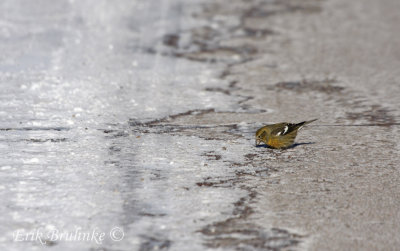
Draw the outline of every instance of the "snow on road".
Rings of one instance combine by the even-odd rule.
[[[199,230],[214,221],[226,218],[232,211],[232,204],[244,195],[244,191],[226,188],[204,189],[195,184],[207,178],[232,174],[226,166],[205,165],[207,157],[201,154],[225,147],[226,142],[201,140],[195,136],[146,135],[134,131],[135,126],[129,126],[129,120],[143,122],[189,111],[215,108],[221,111],[235,111],[236,101],[220,93],[205,91],[206,87],[221,86],[221,80],[217,79],[218,68],[211,68],[204,64],[174,57],[166,57],[156,51],[162,51],[162,37],[167,33],[188,28],[193,21],[189,14],[192,7],[186,3],[184,12],[180,1],[44,1],[3,1],[1,5],[0,76],[1,82],[0,147],[1,185],[0,189],[1,207],[1,245],[3,250],[41,249],[43,242],[57,250],[84,250],[100,247],[126,249],[171,246],[174,250],[202,249],[203,238]],[[60,232],[74,233],[77,229],[82,232],[91,232],[96,229],[107,234],[101,244],[91,241],[64,241],[60,236],[48,234]],[[107,235],[113,227],[120,227],[125,233],[124,239],[117,243]],[[148,52],[155,47],[156,53]]]

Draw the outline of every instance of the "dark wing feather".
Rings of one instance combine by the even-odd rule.
[[[283,136],[289,134],[294,131],[298,128],[303,125],[304,122],[297,124],[289,123],[285,123],[275,129],[271,132],[272,135],[279,136]]]
[[[282,126],[280,126],[275,129],[270,133],[273,135],[280,136],[287,135],[294,131],[301,129],[301,127],[317,120],[318,119],[313,119],[315,120],[305,121],[301,122],[296,124],[297,123],[282,123]]]

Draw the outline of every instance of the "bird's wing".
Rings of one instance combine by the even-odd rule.
[[[294,131],[299,127],[298,124],[288,123],[280,123],[272,130],[271,135],[278,136],[283,136],[289,134]]]
[[[274,136],[270,137],[267,143],[267,145],[268,145],[274,148],[286,148],[292,145],[297,135],[297,130],[294,130],[282,136]]]

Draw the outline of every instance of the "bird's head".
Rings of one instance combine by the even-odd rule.
[[[263,127],[261,128],[256,131],[256,136],[255,134],[256,140],[256,146],[257,146],[263,142],[266,143],[267,141],[267,131],[265,127]]]

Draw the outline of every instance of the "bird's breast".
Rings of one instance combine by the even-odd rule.
[[[282,147],[281,141],[277,138],[274,138],[272,137],[268,139],[267,144],[268,145],[275,148],[279,148]]]

